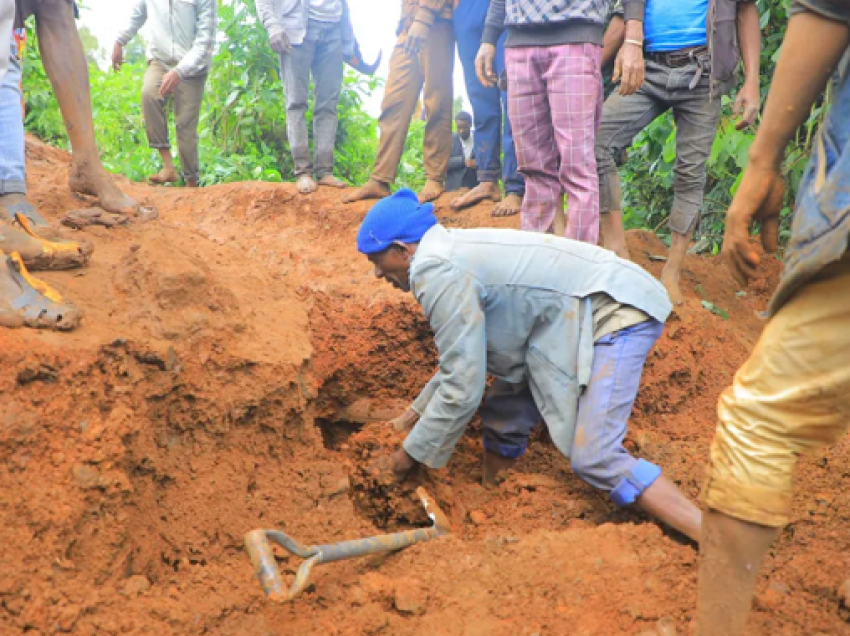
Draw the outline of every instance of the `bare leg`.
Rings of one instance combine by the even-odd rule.
[[[701,512],[672,482],[662,475],[638,497],[636,504],[642,510],[685,535],[697,543],[700,539],[701,519]]]
[[[497,201],[501,200],[501,193],[497,182],[482,182],[475,187],[453,201],[450,205],[451,209],[458,211],[486,200]]]
[[[680,305],[685,301],[679,286],[682,266],[694,232],[692,231],[686,235],[675,232],[671,233],[671,247],[669,251],[668,259],[661,275],[661,281],[667,289],[670,298],[674,305]]]
[[[604,214],[600,214],[600,222],[605,248],[614,252],[621,258],[626,259],[630,259],[630,255],[626,241],[622,214],[622,210],[613,210]]]
[[[699,577],[698,620],[698,636],[739,636],[743,631],[751,605],[755,582],[764,555],[778,534],[778,529],[737,520],[722,513],[709,510],[704,516]]]
[[[151,183],[156,184],[176,183],[179,179],[177,173],[170,150],[170,148],[157,148],[163,163],[163,167],[161,171],[154,175],[152,175],[148,178]]]
[[[73,151],[73,161],[70,180],[70,186],[72,190],[98,197],[102,207],[108,211],[129,214],[138,210],[138,204],[120,190],[103,168],[96,145],[93,125],[88,71],[83,49],[74,20],[71,4],[64,0],[41,0],[35,10],[39,47],[46,72],[50,79],[63,116]]]
[[[376,199],[381,199],[391,194],[388,184],[371,178],[366,184],[354,190],[346,195],[343,199],[343,203],[350,203],[363,200]]]
[[[516,463],[516,459],[505,458],[485,450],[484,452],[482,482],[484,486],[491,487],[497,485],[497,478],[498,474],[510,468]]]
[[[496,217],[505,217],[517,215],[520,213],[522,205],[522,196],[516,193],[508,193],[501,202],[495,205],[491,213],[491,216]]]
[[[438,198],[445,191],[443,183],[428,178],[422,190],[418,196],[420,203],[430,202]]]

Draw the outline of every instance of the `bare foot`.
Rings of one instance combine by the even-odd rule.
[[[438,198],[445,191],[443,183],[429,179],[428,179],[418,197],[420,203],[430,202]]]
[[[486,200],[498,202],[501,198],[499,187],[497,182],[482,182],[477,186],[454,200],[450,205],[452,210],[458,211]]]
[[[199,187],[199,183],[197,179],[187,179],[185,182],[185,187],[190,188],[197,188]]]
[[[164,168],[157,173],[148,177],[148,181],[152,184],[156,184],[159,185],[178,182],[179,178],[175,170],[173,169]]]
[[[522,202],[522,198],[519,194],[513,193],[508,193],[502,201],[495,206],[491,212],[491,216],[496,217],[505,217],[517,215],[521,212]]]
[[[318,182],[319,186],[324,186],[336,188],[347,188],[348,184],[340,179],[331,174],[329,174],[321,177]]]
[[[492,487],[497,485],[497,476],[502,472],[512,467],[516,460],[502,457],[485,449],[484,453],[482,477],[482,484],[486,487]]]
[[[354,190],[346,195],[343,199],[343,203],[350,203],[363,200],[374,199],[381,199],[391,194],[388,184],[378,181],[374,179],[370,179],[366,184]]]
[[[134,214],[139,209],[139,204],[131,197],[122,192],[114,182],[112,177],[101,166],[96,169],[83,165],[72,165],[69,181],[69,188],[75,192],[96,197],[99,201],[101,207],[110,212],[128,215]]]
[[[296,180],[296,186],[300,194],[305,195],[315,192],[318,188],[318,186],[311,176],[307,174],[303,174]]]
[[[667,290],[670,299],[674,306],[681,306],[684,302],[684,297],[679,287],[680,275],[678,272],[672,273],[666,265],[660,277],[661,282]]]

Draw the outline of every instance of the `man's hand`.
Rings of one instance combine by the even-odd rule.
[[[292,46],[286,32],[281,32],[270,37],[270,45],[274,52],[280,55],[291,51]]]
[[[174,91],[181,80],[180,75],[174,70],[170,70],[163,78],[160,86],[159,93],[160,97],[164,99]]]
[[[757,79],[756,81],[747,81],[739,91],[733,106],[733,117],[741,119],[736,124],[736,129],[741,130],[753,124],[757,118],[760,108],[760,90]]]
[[[614,70],[612,78],[614,82],[620,81],[620,86],[619,93],[624,96],[632,95],[638,90],[643,83],[645,76],[645,66],[642,48],[635,43],[625,42],[621,47],[616,57]]]
[[[404,51],[408,56],[413,57],[419,54],[425,45],[430,29],[429,25],[416,21],[409,29],[405,40]]]
[[[496,47],[491,44],[485,43],[481,44],[475,60],[475,67],[477,76],[481,84],[485,87],[491,87],[495,85],[497,78],[494,68],[494,64],[496,51]]]
[[[771,253],[777,249],[778,240],[779,216],[783,200],[784,184],[777,166],[761,167],[751,162],[744,173],[741,183],[727,214],[722,256],[736,281],[744,287],[755,274],[761,258],[752,248],[749,238],[753,223],[757,221],[761,222],[761,241],[766,252]]]
[[[466,168],[475,169],[477,168],[476,160],[474,158],[470,158],[465,161]]]
[[[418,413],[412,409],[408,409],[402,414],[390,421],[396,431],[406,431],[411,429],[415,425],[419,418]]]
[[[114,71],[118,72],[123,65],[124,61],[124,54],[123,47],[120,43],[116,42],[114,45],[112,55],[112,64]]]
[[[387,484],[402,483],[419,463],[407,454],[402,446],[388,456],[380,456],[369,464],[367,469],[369,473],[381,483]]]

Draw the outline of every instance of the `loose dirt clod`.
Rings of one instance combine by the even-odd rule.
[[[675,617],[683,634],[696,605],[697,554],[690,546],[633,511],[619,509],[572,474],[568,462],[539,431],[506,480],[494,490],[481,487],[480,422],[472,420],[447,469],[421,471],[409,485],[388,485],[366,469],[369,462],[395,449],[402,440],[384,420],[409,405],[437,368],[433,337],[415,301],[376,281],[352,240],[368,204],[341,205],[338,192],[321,189],[305,202],[289,184],[245,183],[189,190],[126,184],[130,194],[162,213],[155,223],[81,231],[95,243],[95,258],[82,272],[48,272],[44,278],[87,311],[81,328],[70,334],[0,331],[0,492],[0,634],[14,636],[66,632],[79,636],[302,636],[420,636],[634,635],[664,616]],[[700,491],[716,419],[716,399],[752,347],[765,323],[757,318],[777,280],[780,262],[766,257],[764,279],[741,298],[716,258],[688,257],[682,282],[687,298],[649,356],[626,444],[631,451],[654,462],[693,499]],[[821,455],[800,460],[791,524],[764,562],[764,572],[794,591],[770,607],[755,606],[747,636],[783,634],[850,634],[836,589],[850,571],[850,536],[841,512],[850,510],[850,442],[844,440]],[[316,569],[314,584],[295,603],[281,607],[265,602],[241,543],[250,528],[279,527],[309,545],[429,524],[412,491],[421,482],[451,517],[454,535],[397,552]],[[67,189],[68,156],[30,139],[27,150],[30,197],[53,222],[80,204]],[[488,204],[455,214],[438,213],[448,225],[517,227],[518,218],[492,219]],[[663,265],[644,256],[667,253],[657,236],[631,231],[628,243],[639,264],[657,275]],[[278,565],[290,582],[298,563],[278,553]],[[728,322],[706,310],[701,299],[728,311]],[[771,589],[761,577],[758,592]]]

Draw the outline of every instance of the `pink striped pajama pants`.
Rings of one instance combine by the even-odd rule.
[[[552,228],[556,211],[566,192],[568,209],[566,237],[597,244],[599,232],[599,189],[595,156],[595,140],[603,102],[601,71],[601,47],[593,44],[569,44],[556,46],[506,48],[506,64],[508,79],[508,111],[515,138],[519,170],[526,178],[526,192],[522,206],[522,229],[547,233]]]

